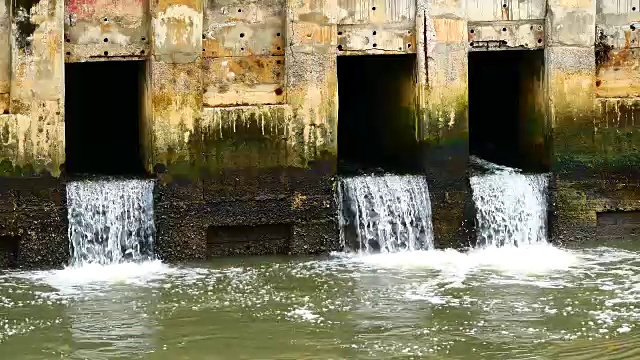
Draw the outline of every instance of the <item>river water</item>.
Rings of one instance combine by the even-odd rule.
[[[392,193],[387,205],[367,205],[366,223],[356,224],[361,238],[382,230],[395,236],[393,251],[347,251],[322,257],[260,257],[215,259],[205,263],[170,265],[134,254],[106,264],[89,256],[61,270],[0,272],[0,350],[6,359],[391,359],[640,359],[640,244],[632,242],[582,244],[569,249],[548,245],[543,228],[545,179],[508,172],[495,171],[501,178],[473,178],[472,185],[479,213],[477,221],[481,244],[465,251],[431,249],[417,234],[425,231],[424,218],[430,222],[430,211],[388,210],[388,206],[402,202],[393,191],[374,191],[369,194]],[[105,234],[101,226],[87,227],[88,216],[80,216],[85,225],[71,224],[70,238],[82,249],[101,246],[111,252],[90,250],[102,259],[118,247],[109,238],[116,236],[124,248],[134,234],[145,234],[152,229],[136,225],[122,226],[102,242],[86,236],[74,237],[77,232]],[[145,198],[120,190],[104,195],[120,199],[91,212],[110,214],[105,226],[114,229],[113,218],[131,223],[130,210],[145,208]],[[375,214],[411,214],[399,225]],[[384,188],[408,189],[396,178],[384,183]],[[415,187],[401,196],[415,197],[424,192]],[[84,188],[69,196],[97,196]],[[148,192],[148,188],[134,183],[127,185]],[[380,179],[361,179],[381,186]],[[404,201],[412,207],[424,201]],[[424,245],[400,246],[416,242]],[[524,206],[528,211],[512,210]],[[411,224],[417,232],[405,228]],[[415,178],[405,180],[415,185]]]

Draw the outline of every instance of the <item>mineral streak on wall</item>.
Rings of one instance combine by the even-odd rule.
[[[555,234],[562,238],[594,235],[599,211],[638,209],[638,144],[640,37],[640,3],[636,0],[473,0],[339,0],[335,1],[285,0],[16,0],[0,3],[0,58],[0,241],[11,242],[12,255],[3,257],[25,266],[57,266],[67,261],[68,247],[66,243],[64,81],[64,62],[145,61],[140,142],[146,172],[158,177],[155,197],[158,253],[168,260],[197,259],[215,255],[242,253],[317,253],[335,249],[337,234],[332,179],[336,173],[338,109],[337,57],[346,56],[412,54],[415,58],[415,92],[415,138],[421,145],[424,168],[431,186],[436,241],[440,246],[457,245],[471,237],[470,192],[468,184],[469,131],[468,104],[468,52],[544,49],[544,77],[524,85],[544,89],[532,96],[533,125],[533,153],[547,152],[554,175]],[[118,93],[104,100],[105,106],[118,106]]]

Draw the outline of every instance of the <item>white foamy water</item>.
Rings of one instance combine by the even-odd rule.
[[[382,176],[360,176],[341,179],[338,186],[337,199],[339,210],[340,236],[345,249],[363,252],[394,252],[402,250],[416,250],[433,248],[433,234],[431,218],[431,206],[428,187],[425,177],[419,176],[409,176],[386,175]]]
[[[116,264],[124,262],[139,262],[153,259],[153,239],[155,230],[153,218],[153,180],[105,180],[103,181],[80,181],[67,184],[67,200],[69,224],[68,231],[72,256],[70,262],[72,267],[81,267],[88,264]]]
[[[473,159],[489,169],[491,173],[474,176],[470,178],[473,199],[476,207],[476,233],[478,246],[517,246],[525,244],[545,243],[547,239],[547,191],[549,178],[549,174],[522,174],[518,170],[496,165],[480,159]]]

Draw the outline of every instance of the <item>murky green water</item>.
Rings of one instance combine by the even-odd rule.
[[[437,251],[355,257],[222,259],[203,264],[168,266],[158,262],[43,272],[5,273],[0,277],[0,350],[2,359],[367,359],[640,359],[640,245],[627,243],[562,250],[547,246],[478,250],[467,253]]]

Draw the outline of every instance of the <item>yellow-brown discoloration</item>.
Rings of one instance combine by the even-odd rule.
[[[188,144],[196,121],[201,118],[202,108],[202,90],[201,63],[197,62],[182,64],[172,64],[161,62],[151,62],[151,75],[153,79],[152,96],[154,163],[168,163],[179,160],[189,160]]]
[[[60,173],[60,166],[64,161],[64,135],[63,108],[64,80],[62,47],[63,21],[63,2],[40,1],[30,9],[30,22],[36,25],[27,47],[22,42],[25,35],[18,30],[17,23],[12,26],[11,39],[11,64],[12,70],[10,88],[9,110],[13,114],[4,118],[5,122],[15,121],[14,126],[6,126],[14,134],[9,137],[15,141],[12,145],[6,145],[15,153],[13,160],[15,166],[32,166],[36,172],[48,172],[56,176]],[[6,156],[6,148],[2,147],[2,156]],[[14,21],[25,21],[22,17]]]
[[[155,14],[167,11],[170,7],[175,6],[183,5],[188,7],[196,11],[201,13],[202,11],[203,2],[196,0],[158,0],[153,2],[154,6],[152,8],[152,13]]]
[[[175,4],[164,8],[160,5],[154,9],[154,16],[152,20],[153,32],[153,44],[154,42],[153,54],[157,60],[168,62],[181,63],[195,62],[197,58],[201,56],[202,48],[202,34],[203,16],[200,2],[196,1],[189,5],[178,2]],[[161,4],[166,4],[166,2],[161,2]]]
[[[601,30],[601,42],[599,46],[598,62],[596,70],[596,93],[598,97],[609,98],[621,98],[640,97],[640,29],[631,30],[631,25],[622,29],[618,27]],[[607,32],[614,32],[614,35],[607,36]],[[620,41],[616,41],[619,36],[625,40]],[[611,46],[607,43],[611,40]]]
[[[284,55],[285,41],[285,7],[283,1],[273,1],[266,0],[250,3],[222,3],[212,0],[205,12],[205,18],[203,48],[204,56],[222,57],[227,56],[272,55]]]
[[[556,118],[556,114],[559,112],[563,113],[570,112],[579,117],[585,114],[591,114],[595,108],[595,102],[594,91],[595,87],[594,80],[594,74],[586,71],[578,71],[570,72],[566,70],[552,70],[549,76],[549,92],[552,120]]]
[[[283,167],[287,166],[302,167],[307,165],[295,150],[302,132],[301,126],[295,122],[290,106],[285,105],[263,105],[259,106],[249,106],[205,108],[202,122],[200,124],[201,141],[204,145],[205,161],[210,169],[219,168]]]
[[[437,42],[443,44],[455,44],[463,42],[467,40],[467,21],[460,19],[437,18],[433,20],[433,25],[435,29],[436,39]]]
[[[265,104],[274,104],[283,103],[285,98],[284,85],[284,56],[266,56],[261,57],[240,57],[218,58],[204,58],[204,102],[206,106]]]
[[[302,207],[304,203],[307,199],[307,196],[304,195],[296,192],[293,197],[291,205],[292,209],[298,209]]]
[[[336,14],[331,17],[337,17],[338,24],[380,24],[389,23],[414,22],[416,11],[416,2],[409,0],[360,1],[350,0],[337,0],[337,4],[328,4],[327,8],[331,9],[333,5],[337,5]]]

